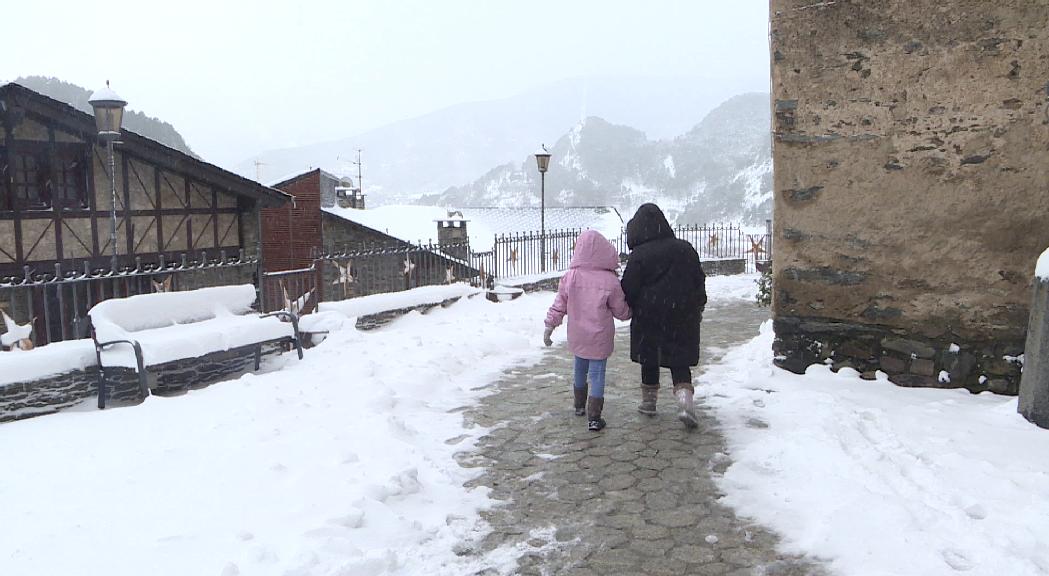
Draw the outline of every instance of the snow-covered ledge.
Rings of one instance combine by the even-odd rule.
[[[1025,362],[1021,379],[1018,407],[1019,412],[1030,421],[1043,428],[1049,428],[1049,248],[1040,257],[1036,266],[1035,278],[1029,324],[1024,356]]]

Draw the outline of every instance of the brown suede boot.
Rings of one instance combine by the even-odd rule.
[[[657,384],[652,386],[643,384],[641,386],[641,392],[642,400],[638,408],[638,412],[651,416],[656,416],[656,403],[658,395],[659,387]]]
[[[588,391],[586,386],[582,388],[573,388],[574,396],[574,408],[576,416],[582,416],[586,414],[587,396]]]
[[[698,420],[695,413],[694,404],[694,387],[692,383],[674,383],[674,392],[677,399],[680,411],[678,417],[688,430],[695,429],[698,425]]]
[[[588,428],[591,431],[600,431],[606,426],[606,422],[601,416],[603,408],[604,398],[589,397],[589,402],[587,410]]]

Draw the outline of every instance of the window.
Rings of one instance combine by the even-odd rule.
[[[81,145],[53,144],[49,146],[20,146],[11,152],[4,179],[8,186],[7,191],[0,198],[0,209],[43,210],[54,208],[66,210],[81,210],[89,208],[88,185],[89,174],[86,148]]]
[[[12,185],[13,199],[19,208],[28,210],[41,209],[49,209],[51,204],[49,164],[47,155],[43,153],[25,152],[18,151],[11,155]]]
[[[59,147],[54,155],[53,190],[53,201],[55,206],[67,210],[77,210],[89,208],[87,189],[87,162],[81,149],[77,147]]]

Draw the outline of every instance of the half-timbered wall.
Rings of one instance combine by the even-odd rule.
[[[113,248],[111,240],[111,214],[112,199],[107,148],[92,143],[93,135],[72,133],[49,125],[48,120],[23,111],[19,114],[5,113],[0,131],[0,276],[21,275],[23,264],[46,270],[56,262],[82,269],[85,260],[93,267],[107,267]],[[233,254],[243,246],[253,252],[256,246],[243,244],[245,228],[257,228],[253,213],[238,205],[238,196],[205,182],[195,180],[175,171],[160,168],[136,156],[135,151],[117,144],[115,154],[117,226],[116,254],[130,264],[129,254],[149,261],[162,252],[169,258],[179,258],[181,253],[226,250]]]

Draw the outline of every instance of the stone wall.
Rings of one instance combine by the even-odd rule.
[[[774,302],[777,364],[794,372],[823,359],[866,372],[881,368],[901,385],[948,386],[1016,393],[1020,366],[1009,359],[1023,350],[1029,308],[1030,270],[1049,240],[1049,128],[1045,119],[1049,72],[1049,3],[1023,0],[908,0],[815,2],[811,0],[770,1],[775,213]]]
[[[98,372],[96,366],[83,370],[78,370],[31,382],[0,385],[0,423],[52,413],[74,406],[97,396]],[[115,378],[109,381],[109,397],[116,403],[126,404],[141,401],[137,377],[131,378]]]
[[[98,388],[98,368],[93,366],[83,370],[77,370],[35,381],[0,385],[0,423],[52,413],[80,404],[87,400],[97,398]],[[254,368],[254,345],[225,351],[215,352],[199,358],[184,359],[147,368],[149,386],[152,394],[166,396],[183,393],[188,390],[203,388],[215,383],[233,378]],[[106,368],[107,406],[124,406],[140,403],[139,380],[135,370],[127,368]],[[282,346],[267,343],[263,348],[263,355],[279,353]]]
[[[702,265],[705,275],[709,276],[724,275],[733,275],[746,273],[746,258],[728,259],[703,261]]]
[[[446,308],[459,301],[462,297],[454,297],[437,302],[424,304],[391,310],[359,317],[356,322],[355,328],[362,331],[367,331],[382,327],[399,318],[411,312],[416,311],[425,314],[437,307]]]
[[[1032,312],[1029,327],[1025,356],[1026,360],[1021,385],[1018,410],[1025,418],[1043,428],[1049,428],[1049,278],[1036,278],[1032,304]],[[1049,260],[1049,249],[1043,257]]]

